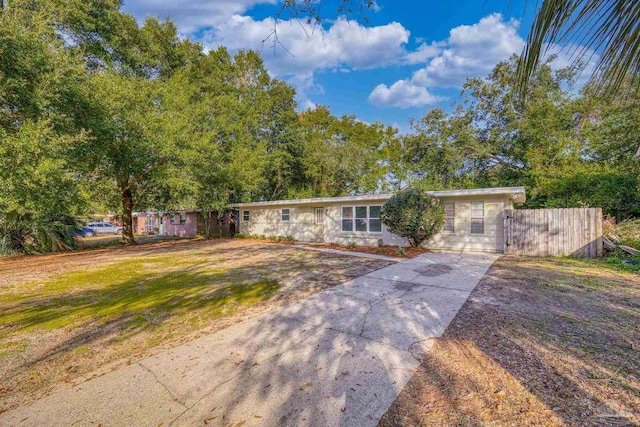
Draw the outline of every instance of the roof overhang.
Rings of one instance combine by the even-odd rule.
[[[521,186],[517,187],[497,187],[473,189],[450,190],[434,191],[428,191],[427,193],[437,197],[466,197],[494,195],[497,196],[507,196],[516,203],[524,203],[526,200],[526,195],[525,188]]]
[[[232,204],[231,206],[240,208],[253,207],[260,207],[292,205],[320,205],[328,203],[357,202],[386,201],[394,195],[392,194],[375,194],[371,195],[361,195],[337,197],[313,198],[282,200],[252,202]],[[428,194],[437,197],[462,197],[485,196],[497,196],[501,195],[506,196],[511,199],[516,203],[524,203],[526,199],[525,191],[525,187],[494,187],[492,188],[466,189],[458,190],[427,191]]]

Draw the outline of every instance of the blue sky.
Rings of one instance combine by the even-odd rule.
[[[466,78],[486,76],[495,64],[522,50],[534,11],[534,1],[525,8],[525,0],[392,1],[379,0],[365,13],[368,23],[358,15],[337,16],[338,2],[324,0],[322,4],[323,24],[319,27],[307,29],[305,23],[285,18],[276,25],[280,41],[291,54],[280,47],[272,48],[273,37],[263,45],[262,41],[271,33],[280,0],[126,0],[123,9],[141,19],[148,15],[173,18],[182,36],[198,40],[209,49],[225,44],[231,51],[250,49],[260,51],[270,73],[289,82],[297,89],[300,109],[327,104],[335,115],[351,114],[367,122],[379,121],[396,126],[403,132],[409,131],[409,119],[422,117],[428,109],[440,106],[447,109],[457,97]],[[568,63],[559,46],[555,48],[559,52],[558,67]]]

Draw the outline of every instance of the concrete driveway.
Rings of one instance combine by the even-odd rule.
[[[410,378],[418,364],[416,356],[429,347],[430,339],[441,335],[489,267],[499,256],[494,254],[464,253],[429,253],[384,268],[314,295],[306,299],[150,357],[79,385],[58,391],[25,407],[0,414],[0,425],[33,426],[183,426],[202,425],[225,426],[374,426]]]

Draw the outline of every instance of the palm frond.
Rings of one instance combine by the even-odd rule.
[[[518,92],[525,94],[530,80],[544,55],[550,47],[560,44],[567,46],[574,63],[588,63],[586,56],[598,55],[592,77],[600,80],[606,90],[617,90],[626,79],[630,79],[637,90],[640,86],[640,0],[543,0],[532,26],[518,69]]]
[[[72,250],[75,246],[75,231],[79,230],[79,225],[74,218],[67,216],[60,216],[36,219],[17,215],[0,216],[0,254],[16,254],[25,253],[29,254]]]

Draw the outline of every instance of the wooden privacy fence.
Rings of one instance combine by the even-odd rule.
[[[602,210],[598,208],[568,208],[564,209],[536,209],[506,210],[504,220],[504,253],[534,256],[555,256],[572,255],[593,258],[602,256],[603,252],[602,227]]]

